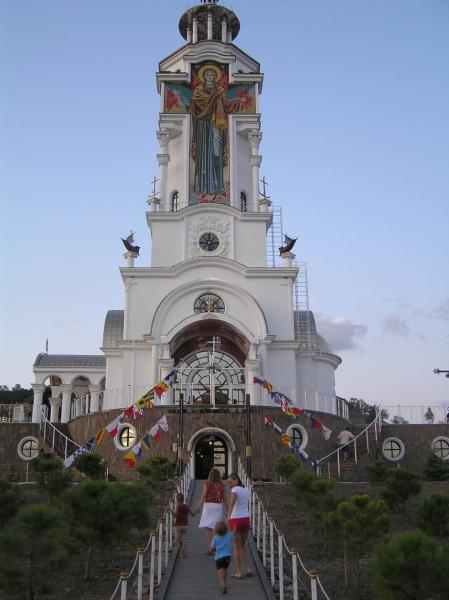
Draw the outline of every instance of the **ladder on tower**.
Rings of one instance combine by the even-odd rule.
[[[275,205],[271,205],[272,219],[272,223],[267,231],[266,242],[266,248],[267,266],[274,268],[281,265],[281,259],[279,255],[279,249],[283,244],[284,239],[283,234],[282,211],[281,206]]]
[[[294,317],[295,339],[301,342],[300,350],[301,354],[306,354],[310,355],[313,351],[314,346],[312,336],[311,317],[309,305],[307,262],[294,261],[294,265],[298,268],[298,274],[295,282],[293,291],[294,295]]]

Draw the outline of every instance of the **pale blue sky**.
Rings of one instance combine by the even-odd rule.
[[[282,205],[285,230],[301,237],[296,249],[298,259],[308,261],[311,307],[319,317],[319,325],[344,360],[336,375],[336,393],[386,404],[449,404],[449,379],[433,374],[433,367],[449,368],[449,2],[445,0],[307,0],[244,0],[227,4],[238,14],[242,29],[235,43],[259,61],[266,76],[261,104],[263,131],[261,174],[268,176],[273,203]],[[2,1],[1,8],[2,118],[1,122],[3,245],[1,260],[1,349],[0,384],[30,384],[33,362],[48,336],[51,353],[98,353],[106,310],[123,307],[122,283],[117,267],[123,263],[120,237],[132,227],[142,248],[139,264],[146,265],[151,241],[144,217],[145,203],[156,168],[158,97],[154,80],[159,60],[183,43],[177,20],[189,4],[184,1],[52,0]]]

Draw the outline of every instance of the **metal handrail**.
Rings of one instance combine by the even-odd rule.
[[[375,437],[377,442],[378,437],[378,433],[377,428],[379,428],[379,433],[381,429],[381,407],[378,407],[377,410],[376,415],[372,422],[369,423],[365,429],[364,429],[356,436],[349,442],[339,447],[316,461],[317,465],[317,469],[318,475],[321,471],[321,463],[325,460],[334,455],[337,455],[338,464],[339,461],[340,452],[346,447],[353,444],[356,451],[356,442],[358,438],[365,434],[368,440],[368,433],[369,429],[374,425]],[[357,462],[357,454],[355,454],[355,462]],[[368,441],[367,442],[368,447]]]
[[[64,453],[64,460],[73,452],[68,453],[68,447],[70,443],[78,449],[82,447],[77,443],[59,430],[47,419],[45,406],[41,406],[41,417],[39,425],[39,430],[44,441],[51,445],[51,450],[54,451],[57,446],[57,440],[63,440],[63,449],[58,445],[60,451]],[[51,436],[47,437],[47,432],[51,432]]]
[[[255,541],[256,548],[261,555],[263,565],[269,574],[269,579],[272,587],[278,584],[277,594],[280,600],[286,600],[285,582],[292,581],[292,600],[299,600],[299,586],[311,600],[318,600],[320,589],[325,600],[330,600],[320,580],[316,571],[307,569],[297,550],[288,546],[283,533],[269,516],[260,499],[254,489],[254,485],[246,473],[242,461],[238,457],[238,473],[240,478],[250,490],[250,500],[249,504],[253,536]],[[298,563],[309,581],[305,582],[298,573]],[[291,557],[291,572],[287,571],[285,558]],[[277,548],[277,561],[276,558],[276,546]],[[267,523],[268,525],[268,537],[267,534]],[[284,548],[286,553],[284,557]]]

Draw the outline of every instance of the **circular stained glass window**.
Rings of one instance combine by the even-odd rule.
[[[127,423],[123,423],[123,424],[119,426],[116,436],[114,437],[114,441],[117,449],[122,450],[127,450],[131,448],[134,444],[136,439],[136,431],[134,427]]]
[[[223,301],[220,297],[214,294],[203,294],[195,301],[194,306],[194,310],[195,314],[206,313],[224,313],[225,307]]]

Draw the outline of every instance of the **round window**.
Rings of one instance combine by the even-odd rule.
[[[433,440],[431,445],[433,453],[443,460],[449,460],[449,438],[443,436],[439,436]]]
[[[194,306],[194,310],[195,314],[206,313],[224,313],[225,307],[222,299],[218,296],[214,294],[203,294],[195,301]]]
[[[398,438],[391,437],[385,439],[382,445],[382,452],[385,458],[390,461],[398,461],[402,459],[405,453],[405,447],[402,441]]]
[[[290,437],[291,442],[296,444],[301,450],[307,446],[308,442],[308,434],[306,428],[299,424],[292,424],[287,428],[286,432]]]
[[[217,236],[210,232],[208,232],[201,235],[199,239],[199,244],[202,250],[209,252],[216,251],[219,246],[219,240]]]
[[[37,438],[29,436],[24,438],[19,442],[17,450],[19,456],[22,460],[29,461],[33,459],[38,455],[39,449],[39,442]]]
[[[131,425],[127,423],[123,423],[118,428],[116,436],[114,437],[114,441],[117,448],[118,449],[123,451],[128,450],[134,445],[136,438],[136,429]]]

